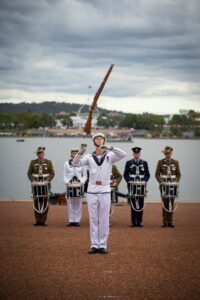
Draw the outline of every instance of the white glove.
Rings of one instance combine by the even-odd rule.
[[[79,154],[82,155],[85,153],[86,149],[86,147],[85,146],[81,146],[81,149],[79,150]]]
[[[104,150],[111,150],[114,148],[109,145],[103,144],[105,145],[100,145],[102,146],[98,147]]]

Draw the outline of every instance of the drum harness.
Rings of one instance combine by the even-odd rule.
[[[38,203],[38,210],[35,206],[34,200],[33,203],[33,209],[37,212],[41,214],[45,212],[47,209],[49,205],[49,188],[48,183],[46,183],[45,184],[44,179],[50,175],[49,173],[47,174],[43,174],[42,167],[43,166],[47,164],[45,163],[41,164],[34,164],[39,166],[39,172],[38,174],[34,173],[32,173],[32,176],[36,179],[37,183],[34,184],[33,182],[32,187],[32,197],[38,200],[37,205]],[[37,192],[35,196],[34,194],[36,189]],[[46,206],[44,199],[46,199]],[[44,192],[44,196],[43,194]],[[42,200],[44,201],[41,201]]]
[[[161,192],[162,206],[165,211],[169,213],[174,213],[178,206],[178,195],[179,193],[178,188],[178,184],[177,183],[173,183],[173,179],[177,178],[176,177],[176,175],[172,175],[171,172],[171,165],[162,165],[167,167],[167,175],[161,175],[161,178],[165,179],[165,182],[161,183]],[[176,205],[174,208],[173,210],[172,208],[172,204],[170,200],[174,198],[175,200],[177,197]],[[168,199],[169,201],[169,209],[166,208],[164,203],[164,199]],[[166,186],[167,188],[168,186],[168,191],[169,195],[164,195]],[[170,195],[170,187],[173,187],[173,195]],[[175,194],[174,189],[176,187],[176,192]],[[170,184],[171,182],[171,186]]]
[[[133,186],[138,184],[140,187],[140,192],[143,185],[144,189],[144,193],[142,194],[137,194],[137,189],[135,194],[133,194],[129,191],[130,203],[131,206],[134,211],[139,212],[143,211],[146,206],[146,202],[144,202],[143,208],[139,209],[139,201],[141,197],[144,197],[144,199],[147,195],[146,187],[146,183],[142,183],[142,179],[144,178],[144,175],[140,175],[140,171],[139,168],[144,166],[143,165],[143,164],[137,166],[137,165],[132,164],[132,167],[136,167],[136,173],[135,175],[129,174],[129,176],[134,178],[134,182],[130,184],[130,191],[132,187],[133,188]],[[136,209],[134,206],[131,200],[131,198],[135,198],[135,203]],[[133,189],[131,190],[133,191]]]

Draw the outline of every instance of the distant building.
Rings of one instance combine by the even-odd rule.
[[[55,128],[56,127],[57,128],[64,129],[66,128],[62,128],[66,126],[63,126],[62,122],[60,121],[62,120],[57,119],[56,122]]]
[[[142,137],[146,136],[147,132],[147,130],[141,129],[137,129],[139,130],[135,130],[133,133],[133,137]]]
[[[190,110],[185,109],[181,109],[180,111],[179,109],[179,114],[182,115],[188,115],[189,111]]]
[[[171,113],[170,115],[166,115],[164,116],[164,120],[165,124],[168,124],[171,119],[172,119],[173,115]]]
[[[121,114],[118,112],[109,112],[108,114],[112,116],[119,116]]]
[[[73,116],[69,117],[72,119],[73,124],[73,128],[83,128],[85,125],[87,121],[88,116],[87,115],[83,115],[81,116]],[[93,128],[97,126],[97,116],[93,116],[92,120],[92,124],[91,124]]]
[[[61,111],[57,114],[61,116],[63,115],[66,115],[68,113],[64,111]]]
[[[193,138],[194,136],[194,131],[185,131],[181,134],[183,134],[183,137],[188,138]]]

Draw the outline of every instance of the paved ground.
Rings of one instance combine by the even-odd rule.
[[[51,206],[48,218],[48,227],[33,227],[33,215],[31,202],[0,202],[0,240],[1,244],[0,253],[1,260],[0,265],[0,300],[27,299],[41,300],[48,299],[62,299],[99,300],[103,299],[138,300],[194,300],[200,299],[200,215],[200,204],[180,204],[175,214],[175,220],[176,228],[161,228],[161,204],[148,204],[145,210],[144,219],[144,228],[130,228],[130,208],[126,205],[115,207],[115,211],[112,217],[112,225],[109,238],[109,255],[91,255],[87,254],[89,246],[89,234],[87,205],[85,205],[81,227],[65,227],[66,219],[66,206]]]

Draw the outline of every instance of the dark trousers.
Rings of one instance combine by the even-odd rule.
[[[174,207],[174,202],[175,198],[169,198],[171,199],[164,197],[161,199],[163,200],[163,204],[165,208],[164,210],[164,208],[162,209],[163,217],[163,223],[165,224],[174,222],[173,221],[173,212],[169,212],[169,204],[171,201],[172,211]]]
[[[118,196],[117,191],[118,193],[118,187],[114,187],[114,192],[112,189],[111,192],[111,203],[117,203],[118,201]]]
[[[142,211],[135,211],[137,210],[136,205],[136,201],[135,197],[130,197],[130,200],[134,208],[134,210],[131,205],[131,221],[133,225],[136,225],[142,223],[143,214],[143,210],[140,209],[142,209],[144,206],[144,197],[139,197],[139,210],[141,210]]]
[[[49,205],[46,210],[42,213],[38,213],[38,212],[34,210],[34,213],[36,222],[46,222],[47,217],[48,213]],[[48,200],[48,198],[46,197],[41,197],[38,199],[39,198],[35,198],[33,199],[35,208],[38,210],[39,210],[39,207],[42,203],[43,200],[44,206],[45,207],[46,207]],[[39,199],[39,204],[38,202]]]

